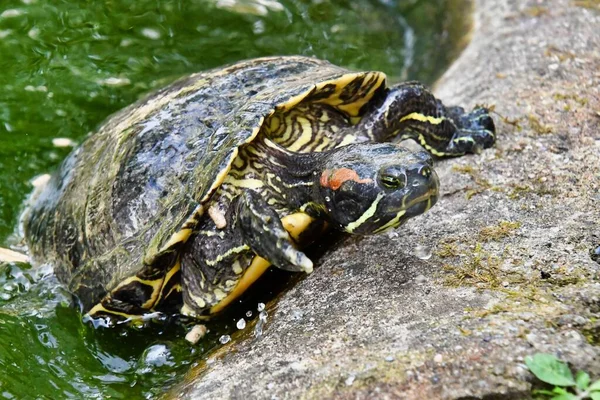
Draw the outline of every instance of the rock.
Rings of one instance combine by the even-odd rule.
[[[434,210],[409,222],[395,235],[347,239],[324,254],[313,272],[269,306],[269,318],[260,336],[250,335],[226,344],[188,374],[185,382],[169,394],[177,398],[283,399],[300,398],[425,398],[448,399],[475,398],[530,398],[533,379],[523,362],[525,356],[538,352],[554,353],[577,370],[585,370],[595,378],[600,377],[599,319],[600,309],[599,265],[589,256],[599,243],[600,195],[600,13],[568,0],[540,1],[477,0],[472,42],[438,83],[436,93],[449,104],[494,106],[497,113],[498,144],[480,155],[440,161],[437,166],[442,184],[442,196]],[[425,244],[432,247],[432,257],[424,260],[414,255],[414,249]]]

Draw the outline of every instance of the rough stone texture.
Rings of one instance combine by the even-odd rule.
[[[271,304],[269,320],[260,339],[248,335],[226,345],[189,373],[185,383],[170,393],[170,397],[223,399],[368,398],[514,399],[530,397],[533,379],[523,363],[524,356],[538,352],[551,352],[598,379],[600,370],[600,335],[600,266],[591,260],[589,251],[600,243],[600,15],[597,1],[543,1],[479,0],[476,5],[474,39],[437,86],[437,94],[449,104],[495,104],[499,131],[497,147],[477,156],[441,161],[437,167],[443,187],[443,196],[434,210],[408,223],[395,235],[348,239],[326,253],[313,273]],[[431,246],[434,255],[426,261],[413,255],[417,246]]]

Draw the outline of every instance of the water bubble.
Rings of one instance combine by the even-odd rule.
[[[259,320],[265,322],[266,322],[268,314],[266,311],[262,311],[259,315]]]
[[[141,34],[147,38],[149,39],[156,40],[160,39],[161,35],[161,34],[158,30],[151,28],[145,28],[141,30]]]
[[[17,17],[23,14],[24,13],[20,10],[16,9],[5,9],[0,15],[1,18],[12,18]]]
[[[68,138],[52,138],[52,143],[54,147],[62,148],[69,147],[73,147],[77,144],[72,139]]]
[[[259,315],[259,317],[258,321],[255,326],[254,331],[254,336],[258,338],[258,337],[262,336],[264,325],[265,325],[267,321],[268,313],[265,311],[261,311]]]
[[[425,260],[429,260],[432,256],[432,254],[431,247],[421,245],[417,245],[414,249],[413,254],[414,255],[420,259]]]
[[[167,366],[174,366],[175,364],[170,349],[164,344],[156,344],[147,348],[142,355],[139,362],[140,366],[137,370],[137,373],[142,374],[150,373],[160,367]]]
[[[253,314],[252,311],[247,311],[245,315],[246,315],[246,317],[250,318],[252,315]]]
[[[225,344],[231,341],[231,337],[228,335],[223,335],[219,338],[219,342],[222,344]]]
[[[246,327],[246,323],[245,319],[241,318],[241,319],[237,321],[236,326],[240,331]]]
[[[261,20],[257,20],[253,25],[253,33],[257,35],[261,34],[265,32],[265,26],[264,21]]]
[[[303,316],[303,312],[300,310],[293,310],[292,313],[292,318],[295,320],[301,320]]]
[[[265,304],[263,303],[258,303],[257,307],[257,311],[262,312],[265,308]]]
[[[126,86],[130,84],[131,84],[131,82],[128,78],[122,77],[108,77],[110,78],[102,79],[97,81],[97,84],[111,87],[115,87]]]

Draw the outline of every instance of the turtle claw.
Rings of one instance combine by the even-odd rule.
[[[311,260],[302,252],[297,250],[290,244],[283,244],[282,242],[284,248],[283,252],[285,258],[287,262],[281,262],[277,264],[273,261],[276,266],[284,270],[295,272],[304,272],[308,274],[312,273],[313,269],[313,264]]]
[[[277,213],[270,207],[266,203],[258,193],[248,190],[241,195],[238,200],[238,222],[245,242],[255,253],[265,259],[278,268],[289,271],[311,273],[313,269],[313,263],[305,254],[294,247],[288,233],[284,228]]]
[[[448,109],[449,115],[456,126],[457,131],[448,145],[446,153],[450,155],[460,155],[468,153],[480,154],[482,150],[493,146],[495,142],[495,128],[494,123],[487,109],[482,107],[476,108],[471,113],[465,113],[463,107],[453,107]]]

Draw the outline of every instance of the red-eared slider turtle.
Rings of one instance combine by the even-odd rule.
[[[204,317],[221,310],[256,280],[270,264],[286,270],[312,272],[312,262],[299,249],[311,242],[326,224],[353,234],[372,234],[396,227],[407,219],[426,211],[437,201],[438,180],[427,152],[414,153],[396,144],[380,143],[413,138],[435,156],[456,156],[493,145],[495,128],[487,110],[479,108],[467,113],[460,107],[447,108],[421,85],[412,81],[387,88],[385,75],[380,72],[353,72],[316,59],[301,57],[274,57],[250,60],[186,77],[110,117],[98,130],[73,151],[43,189],[33,197],[23,220],[26,239],[34,262],[51,262],[59,279],[80,299],[84,313],[93,318],[127,318],[154,311],[176,311],[192,317]]]

